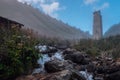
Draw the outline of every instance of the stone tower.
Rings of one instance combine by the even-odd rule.
[[[93,14],[93,39],[97,40],[101,39],[103,35],[102,26],[102,19],[101,12],[99,11],[95,11]]]

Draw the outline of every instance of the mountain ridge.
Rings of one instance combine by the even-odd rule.
[[[0,16],[16,21],[22,24],[26,27],[32,28],[33,29],[39,33],[39,34],[44,35],[50,37],[57,37],[65,39],[75,39],[88,38],[89,35],[82,31],[64,23],[53,18],[52,18],[49,16],[43,13],[32,7],[28,5],[24,4],[21,3],[16,0],[0,0]]]
[[[108,29],[108,31],[106,31],[104,36],[106,37],[113,36],[120,35],[120,23],[116,24],[115,24]]]

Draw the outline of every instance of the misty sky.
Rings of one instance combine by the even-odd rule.
[[[47,14],[53,17],[59,19],[57,20],[61,20],[66,23],[70,24],[70,25],[78,28],[84,31],[90,31],[88,32],[92,33],[93,15],[93,12],[96,10],[101,10],[101,12],[103,19],[103,32],[107,31],[113,24],[116,24],[120,22],[120,0],[18,0],[18,1],[23,3],[27,2],[28,5],[32,5],[33,7],[37,8]]]

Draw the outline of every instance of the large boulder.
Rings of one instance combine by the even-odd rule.
[[[120,68],[119,61],[116,61],[112,59],[104,58],[100,58],[96,60],[94,66],[95,64],[95,72],[94,76],[97,77],[99,76],[97,75],[102,75],[102,77],[100,77],[105,79],[103,80],[120,80]]]
[[[95,69],[95,65],[92,63],[90,63],[86,66],[87,72],[94,73],[96,68]]]
[[[89,63],[91,60],[89,56],[89,55],[84,52],[80,52],[75,49],[67,48],[67,49],[63,51],[64,59],[67,60],[71,60],[72,62],[84,65],[89,64]]]
[[[65,70],[55,73],[52,74],[43,79],[44,80],[85,80],[85,79],[79,72],[75,71],[68,70]]]
[[[65,70],[61,71],[53,73],[41,75],[42,74],[37,74],[25,76],[18,77],[16,80],[86,80],[80,73],[74,70]]]
[[[120,80],[120,64],[119,66],[118,62],[114,62],[116,63],[113,65],[108,66],[108,67],[105,72],[106,73],[105,80]]]
[[[37,78],[32,75],[29,75],[25,76],[21,76],[15,79],[18,80],[37,80]]]
[[[49,61],[44,64],[45,68],[45,70],[49,73],[53,72],[51,73],[61,71],[67,69],[72,69],[73,67],[73,63],[69,61],[63,60],[65,61],[62,61],[58,59],[54,59],[54,60]]]
[[[88,65],[91,61],[91,59],[90,58],[86,58],[84,57],[83,61],[80,63],[83,65]]]
[[[66,60],[70,60],[75,63],[81,64],[84,60],[84,58],[83,54],[80,53],[80,52],[76,52],[72,54],[66,54],[64,58]]]
[[[119,71],[109,74],[108,73],[104,80],[120,80],[120,71]]]
[[[76,50],[74,49],[68,48],[63,51],[63,55],[69,54],[73,54]]]
[[[120,65],[118,65],[115,61],[112,65],[112,63],[108,65],[102,65],[104,64],[97,66],[96,67],[96,72],[99,74],[110,74],[115,72],[120,71]],[[106,61],[106,63],[107,63],[107,62]]]
[[[64,50],[68,48],[68,46],[64,44],[59,44],[55,46],[57,49]]]

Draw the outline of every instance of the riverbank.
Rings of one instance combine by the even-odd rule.
[[[114,80],[118,80],[120,79],[119,74],[120,76],[120,68],[119,70],[120,64],[120,59],[113,59],[109,57],[105,57],[99,56],[98,58],[98,56],[94,58],[84,52],[81,52],[74,49],[68,48],[64,49],[52,48],[54,47],[50,48],[49,46],[44,46],[41,48],[40,46],[40,51],[43,52],[43,58],[38,60],[39,66],[38,68],[34,69],[33,73],[31,75],[23,76],[20,77],[15,80]],[[47,51],[48,52],[48,48],[50,53],[44,53]],[[57,50],[54,52],[50,52],[50,51],[54,51],[52,49]]]

